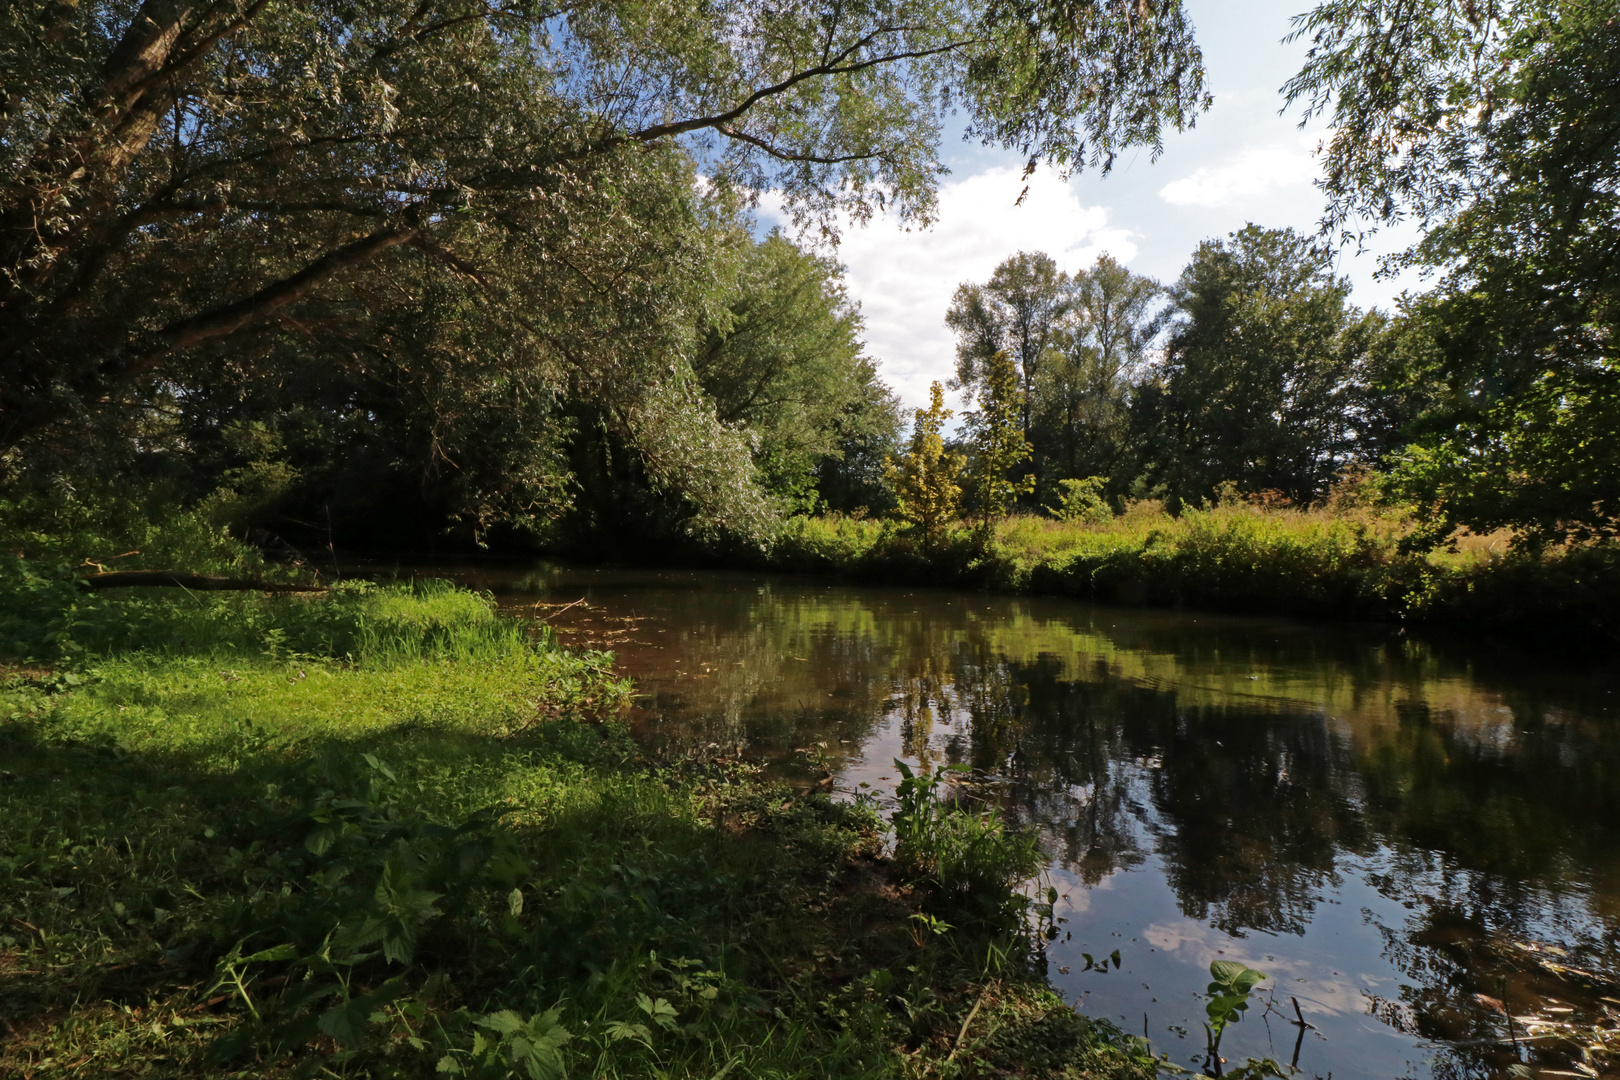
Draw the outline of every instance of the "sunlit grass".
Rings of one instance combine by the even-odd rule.
[[[997,861],[1017,847],[994,822],[975,820],[974,879],[941,913],[959,928],[917,943],[907,918],[940,890],[887,864],[876,812],[784,790],[735,761],[646,761],[613,716],[628,691],[602,655],[570,653],[496,615],[488,598],[438,585],[356,588],[303,597],[86,594],[12,576],[34,606],[12,606],[13,664],[0,672],[0,908],[13,916],[0,930],[0,1075],[285,1076],[901,1077],[918,1075],[1147,1076],[1153,1071],[1139,1044],[1078,1016],[1046,989],[1014,925],[973,929],[973,909],[1023,910],[1011,888],[1030,867]]]
[[[831,515],[793,519],[769,557],[781,569],[848,575],[863,580],[940,584],[1082,597],[1122,603],[1190,607],[1233,612],[1458,624],[1613,638],[1620,627],[1608,612],[1620,595],[1620,547],[1608,544],[1529,552],[1512,548],[1510,533],[1460,534],[1450,543],[1428,548],[1408,543],[1414,523],[1399,513],[1369,506],[1273,507],[1238,501],[1170,514],[1157,502],[1144,501],[1101,523],[1067,522],[1044,516],[1014,515],[987,532],[976,523],[963,522],[932,547],[894,522]]]

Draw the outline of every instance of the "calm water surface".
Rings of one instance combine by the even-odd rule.
[[[957,592],[832,586],[812,580],[713,573],[545,568],[516,572],[465,572],[458,576],[557,626],[563,642],[611,649],[642,695],[632,718],[643,739],[670,752],[745,753],[798,780],[814,780],[820,753],[840,793],[892,793],[894,762],[966,764],[992,780],[1009,815],[1043,835],[1065,931],[1049,952],[1051,982],[1083,1012],[1110,1018],[1186,1066],[1203,1059],[1202,991],[1211,959],[1238,959],[1271,974],[1260,1004],[1222,1045],[1229,1059],[1268,1055],[1322,1078],[1497,1077],[1526,1062],[1549,1076],[1594,1075],[1552,1024],[1603,1024],[1620,1003],[1620,693],[1615,668],[1523,656],[1499,645],[1423,643],[1382,628],[1343,628]],[[1087,972],[1083,953],[1099,958],[1119,950],[1120,967]],[[1295,1000],[1310,1030],[1292,1025]]]

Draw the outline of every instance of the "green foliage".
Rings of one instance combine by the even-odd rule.
[[[560,1080],[568,1074],[561,1048],[573,1037],[558,1019],[563,1010],[554,1008],[524,1019],[512,1010],[504,1010],[474,1019],[475,1026],[483,1030],[473,1032],[471,1046],[466,1049],[452,1048],[437,1064],[436,1070],[439,1074],[506,1077],[525,1074],[532,1080]]]
[[[1090,269],[1077,271],[1068,281],[1071,305],[1033,389],[1033,420],[1030,436],[1044,494],[1062,485],[1064,478],[1080,478],[1099,473],[1117,474],[1130,457],[1130,401],[1136,383],[1144,376],[1151,344],[1160,334],[1165,314],[1154,308],[1164,289],[1154,280],[1135,274],[1104,253]]]
[[[1178,0],[1076,20],[1057,3],[1010,11],[968,0],[893,0],[830,11],[748,2],[677,13],[629,3],[491,8],[458,0],[293,3],[232,0],[213,7],[24,0],[0,12],[0,320],[9,330],[0,368],[0,468],[37,475],[116,474],[129,457],[191,480],[199,498],[236,470],[221,512],[319,520],[310,508],[362,506],[377,519],[404,500],[476,541],[503,525],[543,534],[578,494],[568,459],[580,405],[638,460],[646,481],[685,510],[694,535],[762,542],[774,521],[756,485],[747,439],[721,418],[697,379],[707,327],[725,333],[736,306],[738,208],[765,191],[779,194],[793,222],[827,229],[889,207],[916,224],[933,214],[942,122],[961,111],[972,134],[1068,172],[1157,139],[1207,106],[1200,56]],[[257,427],[278,447],[250,474],[229,434]],[[804,496],[792,437],[780,457],[765,448],[767,478]],[[372,536],[398,535],[399,520],[372,522]]]
[[[1210,964],[1211,981],[1205,991],[1209,999],[1205,1007],[1208,1023],[1214,1042],[1212,1049],[1217,1051],[1221,1034],[1228,1025],[1239,1020],[1248,1007],[1248,999],[1253,989],[1268,976],[1239,962],[1216,960]]]
[[[1349,283],[1331,274],[1331,257],[1291,230],[1267,230],[1251,225],[1224,241],[1203,242],[1170,294],[1177,316],[1162,364],[1134,403],[1136,429],[1145,446],[1142,472],[1150,483],[1165,485],[1173,499],[1197,503],[1226,480],[1249,492],[1275,488],[1297,503],[1309,504],[1324,496],[1332,479],[1356,452],[1356,417],[1351,407],[1353,376],[1373,325],[1347,304]]]
[[[1347,236],[1410,216],[1426,226],[1423,239],[1392,262],[1445,271],[1438,288],[1408,305],[1426,347],[1409,370],[1408,383],[1432,388],[1414,432],[1419,444],[1399,471],[1399,485],[1431,522],[1433,536],[1443,538],[1459,523],[1481,532],[1513,526],[1527,545],[1614,536],[1620,500],[1614,447],[1620,444],[1620,394],[1615,351],[1620,252],[1614,243],[1620,135],[1606,120],[1620,105],[1620,31],[1609,8],[1559,0],[1529,3],[1365,3],[1330,0],[1299,20],[1296,33],[1313,40],[1306,65],[1285,89],[1312,112],[1332,113],[1334,134],[1327,153],[1328,226]]]
[[[1363,494],[1344,491],[1320,510],[1309,510],[1237,500],[1171,515],[1157,502],[1128,503],[1123,513],[1102,524],[1071,524],[1043,517],[1016,516],[998,526],[987,543],[975,530],[959,524],[932,548],[921,547],[902,531],[848,518],[798,518],[789,523],[764,565],[802,572],[839,573],[860,580],[941,585],[1092,598],[1118,603],[1441,625],[1548,636],[1585,644],[1620,640],[1620,547],[1610,543],[1530,554],[1506,552],[1506,536],[1459,537],[1457,550],[1410,544],[1417,523]]]
[[[888,464],[887,473],[897,499],[897,515],[920,530],[926,544],[931,547],[941,542],[957,513],[961,492],[958,481],[964,466],[960,456],[946,450],[942,432],[944,422],[954,414],[944,406],[943,387],[936,381],[931,384],[931,407],[915,413],[913,434],[906,455]]]
[[[949,774],[969,772],[965,765],[918,773],[897,758],[893,762],[902,779],[896,789],[896,808],[891,816],[895,840],[895,860],[906,875],[929,886],[943,910],[952,911],[1004,932],[1021,929],[1031,901],[1016,888],[1036,874],[1045,861],[1034,834],[1010,832],[993,809],[970,810],[946,807],[939,793]]]
[[[825,459],[842,459],[848,439],[892,437],[899,421],[891,397],[876,377],[875,364],[862,354],[860,315],[845,293],[838,263],[803,252],[775,231],[760,243],[746,241],[735,293],[723,322],[711,325],[693,366],[722,424],[747,431],[754,441],[753,455],[768,489],[795,511],[813,509],[818,466]]]
[[[973,1009],[998,1016],[996,1041],[963,1045],[954,1068],[995,1061],[1016,1076],[1131,1067],[1134,1046],[1103,1023],[1060,1026],[1073,1013],[1046,990],[1029,954],[984,918],[1006,904],[1030,850],[987,815],[937,812],[932,863],[911,883],[881,859],[882,827],[872,809],[789,792],[736,764],[646,761],[622,726],[607,720],[627,696],[602,656],[573,654],[501,632],[484,598],[434,587],[377,589],[316,601],[391,629],[346,659],[287,651],[321,644],[272,599],[176,616],[214,627],[208,639],[150,649],[130,633],[108,632],[102,656],[64,671],[23,671],[0,680],[0,904],[19,921],[0,929],[0,958],[31,977],[0,982],[0,1007],[16,1031],[0,1049],[0,1072],[65,1077],[87,1053],[106,1071],[269,1076],[326,1070],[354,1075],[593,1076],[905,1076],[918,1060],[942,1062]],[[917,945],[906,883],[927,897],[937,932]],[[1042,1072],[1018,1072],[1014,1047],[1040,1045]]]
[[[1103,524],[1111,520],[1114,514],[1104,494],[1109,479],[1100,475],[1076,479],[1066,479],[1059,481],[1060,501],[1057,506],[1047,508],[1053,517],[1066,523]]]
[[[1212,980],[1206,989],[1208,999],[1205,1008],[1208,1019],[1205,1026],[1208,1039],[1207,1054],[1217,1076],[1221,1074],[1219,1050],[1223,1031],[1232,1023],[1238,1021],[1247,1010],[1249,997],[1253,989],[1268,976],[1239,962],[1216,960],[1209,965]],[[1268,1063],[1258,1063],[1251,1061],[1239,1075],[1264,1076],[1273,1074],[1265,1069]]]
[[[1034,490],[1036,480],[1032,474],[1012,475],[1029,460],[1032,452],[1020,421],[1026,412],[1026,396],[1020,387],[1018,373],[1008,352],[999,351],[986,362],[978,388],[978,409],[966,415],[971,451],[969,477],[975,508],[981,520],[987,524],[1008,514],[1016,499]]]
[[[946,323],[958,336],[957,373],[951,386],[984,396],[1000,355],[1010,363],[1023,392],[1018,416],[1023,434],[1029,434],[1036,382],[1046,363],[1047,353],[1073,307],[1068,278],[1045,253],[1020,252],[1000,263],[985,286],[967,282],[958,287],[946,316]]]

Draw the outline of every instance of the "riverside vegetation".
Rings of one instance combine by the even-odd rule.
[[[993,812],[946,811],[929,782],[910,782],[889,824],[872,801],[843,804],[766,780],[744,762],[703,755],[656,762],[642,756],[614,715],[631,691],[600,653],[569,652],[494,612],[488,598],[439,583],[340,586],[312,595],[191,594],[169,589],[81,590],[58,546],[13,536],[0,564],[0,752],[0,868],[0,1011],[6,1030],[0,1073],[33,1078],[76,1075],[187,1076],[1151,1076],[1156,1064],[1143,1043],[1076,1014],[1044,985],[1040,944],[1052,913],[1020,889],[1043,862],[1031,836],[1007,831]],[[182,521],[158,539],[156,558],[240,574],[260,569],[250,552]]]
[[[900,522],[845,515],[795,518],[768,558],[778,569],[843,575],[859,580],[959,586],[1233,612],[1444,625],[1607,643],[1620,637],[1620,551],[1614,544],[1590,544],[1532,552],[1513,546],[1507,534],[1462,535],[1450,546],[1411,550],[1411,519],[1387,508],[1330,502],[1319,508],[1303,509],[1229,497],[1173,516],[1153,499],[1132,503],[1121,514],[1067,519],[1019,514],[989,524],[955,521],[933,537]]]

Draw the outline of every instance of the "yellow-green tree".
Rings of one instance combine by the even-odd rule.
[[[954,413],[944,405],[943,386],[936,380],[931,385],[931,406],[916,413],[908,452],[897,460],[891,458],[887,471],[898,500],[897,514],[903,519],[920,527],[928,544],[932,545],[943,539],[949,525],[956,518],[962,490],[957,482],[965,468],[961,456],[946,450],[943,435],[943,425]]]
[[[971,483],[981,521],[986,525],[1007,514],[1018,497],[1033,490],[1037,479],[1031,474],[1014,477],[1013,470],[1031,458],[1031,447],[1022,430],[1024,396],[1017,369],[1009,353],[1003,350],[994,354],[986,363],[979,389],[979,410],[965,416],[972,437],[973,459]]]

